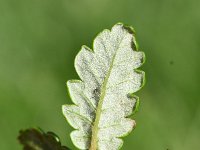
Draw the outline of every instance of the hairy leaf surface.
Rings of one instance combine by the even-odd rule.
[[[135,70],[143,64],[144,60],[144,53],[139,51],[138,51],[133,29],[131,27],[127,27],[122,24],[117,24],[110,30],[105,30],[96,37],[93,44],[93,50],[85,46],[82,47],[75,59],[75,68],[81,80],[71,80],[67,82],[69,93],[74,104],[72,105],[63,105],[63,113],[68,121],[76,130],[71,133],[71,138],[75,146],[80,149],[101,150],[119,150],[123,143],[122,137],[130,133],[136,124],[134,120],[127,118],[135,111],[138,101],[138,97],[133,94],[141,88],[144,82],[144,72]]]

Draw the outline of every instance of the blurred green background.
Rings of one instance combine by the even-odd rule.
[[[67,103],[71,102],[66,90],[65,82],[70,79],[78,79],[73,63],[75,56],[83,44],[87,45],[91,47],[93,38],[101,31],[106,28],[111,28],[115,23],[120,22],[133,26],[137,33],[137,40],[140,46],[140,49],[146,53],[147,60],[145,64],[142,68],[146,73],[147,82],[145,88],[136,94],[140,97],[141,104],[139,112],[134,117],[137,122],[137,128],[128,137],[124,138],[125,142],[123,150],[196,150],[200,150],[200,74],[200,1],[196,0],[0,0],[0,119],[0,150],[18,150],[23,149],[16,139],[19,130],[34,126],[38,126],[47,131],[54,131],[60,136],[62,143],[75,150],[69,137],[69,133],[73,130],[65,120],[61,112],[61,105]]]

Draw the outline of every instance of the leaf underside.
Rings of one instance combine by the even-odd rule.
[[[105,30],[96,37],[93,44],[93,50],[85,46],[82,47],[75,59],[75,68],[81,80],[69,80],[67,83],[69,93],[74,104],[72,105],[63,105],[63,113],[71,126],[76,129],[71,134],[71,138],[75,146],[80,149],[101,150],[118,150],[123,144],[123,140],[120,138],[125,136],[132,131],[136,124],[134,120],[127,118],[135,111],[138,101],[138,97],[133,94],[143,86],[144,80],[144,72],[137,70],[136,69],[142,65],[145,57],[143,52],[138,51],[133,29],[131,27],[127,27],[122,24],[117,24],[110,30]]]

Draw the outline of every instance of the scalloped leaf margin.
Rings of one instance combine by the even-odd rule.
[[[75,68],[81,80],[69,80],[67,83],[69,94],[74,104],[70,105],[63,105],[62,110],[65,117],[71,126],[75,129],[70,135],[73,143],[78,149],[101,150],[115,150],[120,149],[123,144],[121,137],[124,137],[132,131],[136,124],[134,120],[128,117],[136,111],[139,104],[139,98],[134,93],[141,89],[144,84],[145,78],[145,74],[143,71],[137,70],[144,62],[145,58],[145,54],[139,50],[135,38],[135,33],[132,27],[125,26],[121,23],[118,24],[114,25],[110,31],[106,29],[97,36],[94,41],[92,50],[86,46],[82,46],[80,51],[75,58]]]

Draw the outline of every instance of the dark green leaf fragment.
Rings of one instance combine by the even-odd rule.
[[[22,130],[20,130],[20,135],[18,137],[19,142],[23,145],[23,150],[71,150],[65,146],[62,146],[60,141],[57,135],[52,132],[48,132],[46,133],[41,130],[42,129],[31,128],[30,129]]]

